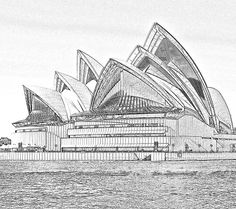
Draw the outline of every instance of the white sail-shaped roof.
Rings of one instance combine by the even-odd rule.
[[[166,85],[170,86],[169,91],[173,91],[182,102],[184,106],[190,109],[194,110],[199,114],[200,118],[207,123],[209,123],[209,118],[210,116],[204,105],[198,95],[196,91],[193,87],[190,82],[173,63],[169,63],[169,67],[166,63],[156,56],[152,54],[140,46],[137,46],[128,58],[128,62],[145,72],[148,76],[152,77],[157,82],[162,85]]]
[[[188,80],[197,93],[199,98],[202,102],[209,114],[210,115],[209,122],[216,124],[214,109],[211,97],[207,86],[205,81],[198,68],[192,59],[187,52],[175,38],[166,30],[161,26],[159,24],[155,23],[152,28],[144,44],[144,48],[167,64],[173,63]]]
[[[215,110],[216,115],[219,121],[223,122],[226,125],[232,130],[233,130],[233,124],[231,115],[229,109],[225,100],[222,95],[217,89],[210,87],[209,89],[213,102]]]
[[[89,55],[84,52],[80,50],[77,50],[77,79],[81,82],[85,84],[87,84],[91,81],[93,80],[98,81],[99,76],[101,71],[103,67],[100,63]]]
[[[29,114],[31,113],[33,109],[32,104],[33,106],[33,100],[34,96],[52,110],[62,121],[66,121],[69,119],[67,113],[63,100],[60,93],[54,90],[46,88],[34,86],[30,86],[30,87],[23,86],[24,91],[25,95],[26,102]]]
[[[123,99],[131,102],[136,98],[140,98],[144,100],[149,100],[152,104],[151,106],[169,107],[183,109],[183,105],[179,98],[171,91],[170,91],[168,87],[164,85],[160,85],[142,71],[130,64],[126,62],[120,61],[114,59],[110,59],[106,66],[103,70],[94,92],[91,103],[91,109],[93,110],[102,107],[104,103],[110,100],[116,101],[122,106],[121,101],[123,97],[128,97]],[[142,103],[144,102],[140,100],[140,101],[135,102],[138,106],[140,102]]]
[[[74,100],[74,104],[75,106],[79,105],[78,112],[83,111],[88,111],[89,109],[91,97],[92,94],[86,85],[82,83],[76,79],[68,75],[56,71],[54,79],[55,79],[55,90],[61,93],[66,89],[67,89],[73,92],[76,96]]]

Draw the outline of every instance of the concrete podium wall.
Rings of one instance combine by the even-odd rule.
[[[236,153],[228,153],[230,152],[224,153],[176,153],[154,152],[2,152],[0,155],[0,161],[7,161],[5,160],[12,161],[134,161],[143,160],[147,157],[151,157],[151,161],[175,161],[208,160],[236,160]]]

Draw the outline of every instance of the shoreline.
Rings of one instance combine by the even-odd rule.
[[[222,152],[214,153],[208,152],[190,153],[162,152],[0,152],[0,161],[151,161],[155,162],[164,161],[198,161],[219,160],[236,160],[236,152]]]

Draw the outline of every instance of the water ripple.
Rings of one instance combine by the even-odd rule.
[[[203,162],[163,162],[159,163],[145,162],[42,162],[1,162],[0,167],[0,208],[202,208],[236,208],[235,200],[236,196],[236,166],[235,161],[209,161]]]

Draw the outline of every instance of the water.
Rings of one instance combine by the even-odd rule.
[[[236,208],[236,161],[172,162],[74,162],[68,162],[6,162],[0,162],[0,208],[143,208],[230,208]]]

